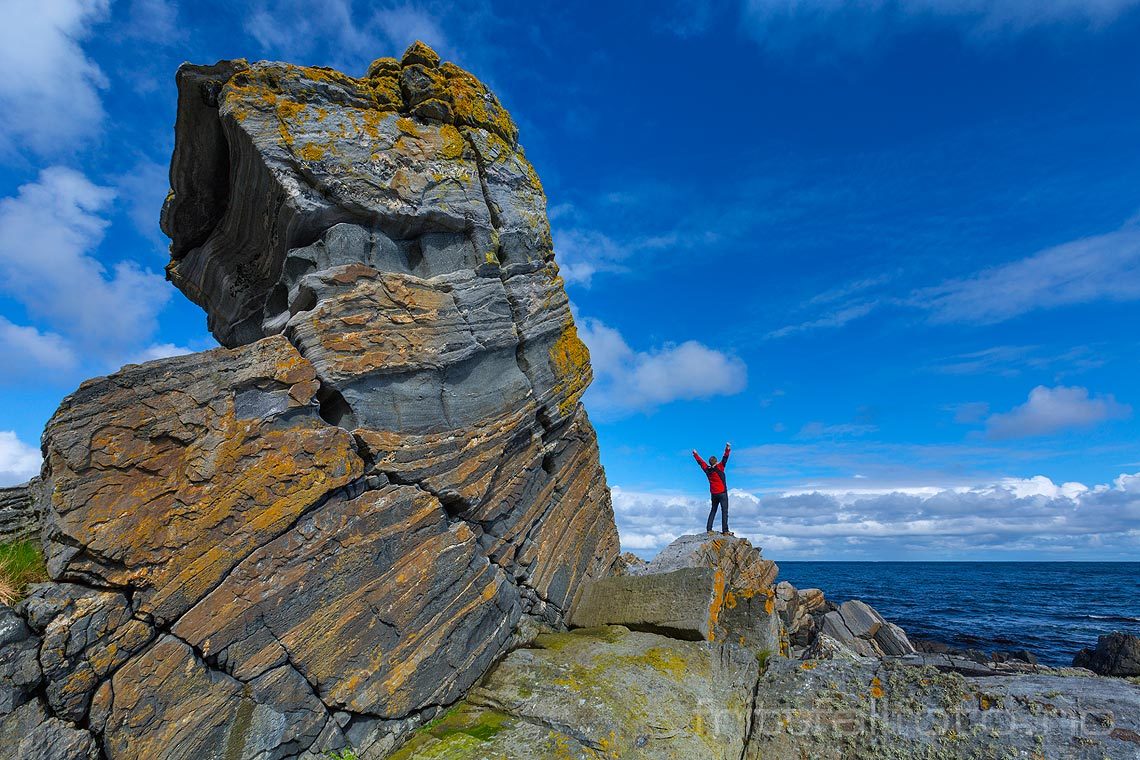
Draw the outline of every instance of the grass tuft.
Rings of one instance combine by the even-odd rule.
[[[48,580],[45,562],[38,541],[30,539],[8,543],[0,543],[0,604],[13,605],[23,598],[30,584]]]

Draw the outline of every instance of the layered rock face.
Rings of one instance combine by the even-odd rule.
[[[34,478],[30,482],[17,486],[0,488],[0,544],[32,538],[38,536],[43,512],[42,495],[42,484],[39,478]]]
[[[583,581],[606,574],[617,558],[618,540],[595,435],[579,400],[592,376],[554,260],[542,189],[520,146],[510,116],[475,78],[417,43],[400,60],[379,59],[360,80],[326,69],[238,61],[180,68],[176,144],[163,226],[173,241],[169,278],[205,310],[223,349],[135,366],[86,383],[65,401],[45,431],[45,550],[52,582],[23,602],[19,647],[39,652],[5,700],[27,724],[110,758],[308,758],[349,745],[379,753],[464,694],[533,622],[560,627],[577,601]]]

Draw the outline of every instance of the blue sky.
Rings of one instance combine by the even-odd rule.
[[[560,264],[599,378],[588,394],[625,546],[644,555],[704,522],[706,491],[688,449],[710,454],[732,440],[733,526],[778,559],[1140,559],[1140,333],[1140,0],[927,0],[572,3],[269,1],[246,4],[157,0],[17,0],[0,38],[0,318],[1,383],[8,398],[0,422],[0,480],[17,483],[38,469],[38,434],[61,399],[83,379],[134,361],[213,347],[202,312],[163,281],[166,242],[156,220],[167,186],[178,63],[243,56],[334,66],[355,74],[420,37],[488,82],[520,124],[522,142],[544,181]]]

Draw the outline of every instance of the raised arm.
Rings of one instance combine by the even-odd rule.
[[[731,451],[731,443],[726,443],[722,459],[722,463],[725,465],[727,464]]]
[[[692,450],[692,454],[697,463],[704,469],[707,470],[709,465],[701,458],[695,449]]]

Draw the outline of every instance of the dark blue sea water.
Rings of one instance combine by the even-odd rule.
[[[1140,635],[1140,563],[1121,563],[829,562],[779,562],[779,578],[799,588],[817,587],[823,590],[827,599],[838,603],[850,599],[862,599],[913,636],[939,640],[956,647],[980,649],[984,651],[1026,649],[1036,654],[1044,665],[1068,665],[1079,648],[1095,645],[1098,635],[1117,630]]]

